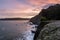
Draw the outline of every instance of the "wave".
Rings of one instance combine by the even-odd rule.
[[[24,36],[16,38],[16,40],[33,40],[35,34],[34,31],[35,33],[37,28],[36,27],[37,25],[32,24],[34,23],[29,22],[28,21],[27,26],[30,26],[30,29],[26,31],[22,34]]]

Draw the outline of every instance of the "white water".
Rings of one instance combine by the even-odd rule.
[[[9,39],[10,40],[11,37],[14,37],[13,40],[33,40],[33,38],[35,34],[36,33],[32,33],[32,31],[36,31],[36,27],[34,26],[38,26],[33,24],[32,23],[25,20],[26,21],[0,21],[0,40],[8,40]],[[18,37],[15,37],[16,36]],[[12,39],[11,38],[11,40],[12,40]]]
[[[35,32],[37,28],[35,27],[38,25],[35,25],[30,22],[26,25],[29,27],[30,27],[30,29],[26,31],[25,31],[23,35],[24,35],[23,38],[19,38],[16,40],[33,40],[35,33],[32,33],[33,30]],[[33,25],[30,25],[31,24]]]

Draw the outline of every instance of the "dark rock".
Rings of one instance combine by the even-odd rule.
[[[41,22],[37,28],[37,31],[35,33],[34,40],[36,40],[36,39],[39,35],[41,30],[42,30],[44,25],[48,24],[50,22]]]
[[[44,17],[48,20],[60,20],[60,4],[56,4],[56,5],[48,7],[47,9],[43,9],[40,14],[43,16],[41,17]]]
[[[60,40],[60,21],[56,21],[51,23],[46,24],[42,30],[41,30],[39,35],[36,40]]]
[[[30,23],[31,22],[34,24],[39,25],[40,23],[40,19],[41,15],[36,15],[36,16],[30,19]]]
[[[47,9],[42,9],[42,10],[39,14],[34,17],[30,19],[30,23],[31,21],[34,25],[35,24],[39,25],[41,23],[41,19],[42,21],[51,20],[60,20],[60,4],[56,4],[56,5],[48,7]]]
[[[31,30],[32,33],[36,33],[36,31],[33,31]]]
[[[36,40],[36,37],[37,39],[40,34],[40,31],[45,27],[43,26],[49,23],[50,23],[51,20],[54,20],[52,22],[55,20],[60,20],[60,4],[56,4],[53,6],[51,6],[46,9],[42,9],[42,10],[39,14],[32,18],[31,18],[30,22],[34,23],[32,24],[37,24],[38,25],[36,33],[35,32],[34,40]]]

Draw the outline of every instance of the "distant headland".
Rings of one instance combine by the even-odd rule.
[[[30,18],[0,18],[0,20],[30,20]]]

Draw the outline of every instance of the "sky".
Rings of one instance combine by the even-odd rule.
[[[46,8],[50,5],[60,3],[60,0],[0,0],[0,18],[10,18],[17,17],[21,18],[19,17],[24,18],[31,18],[35,16],[35,15],[39,15],[37,14],[42,10],[40,9]]]

